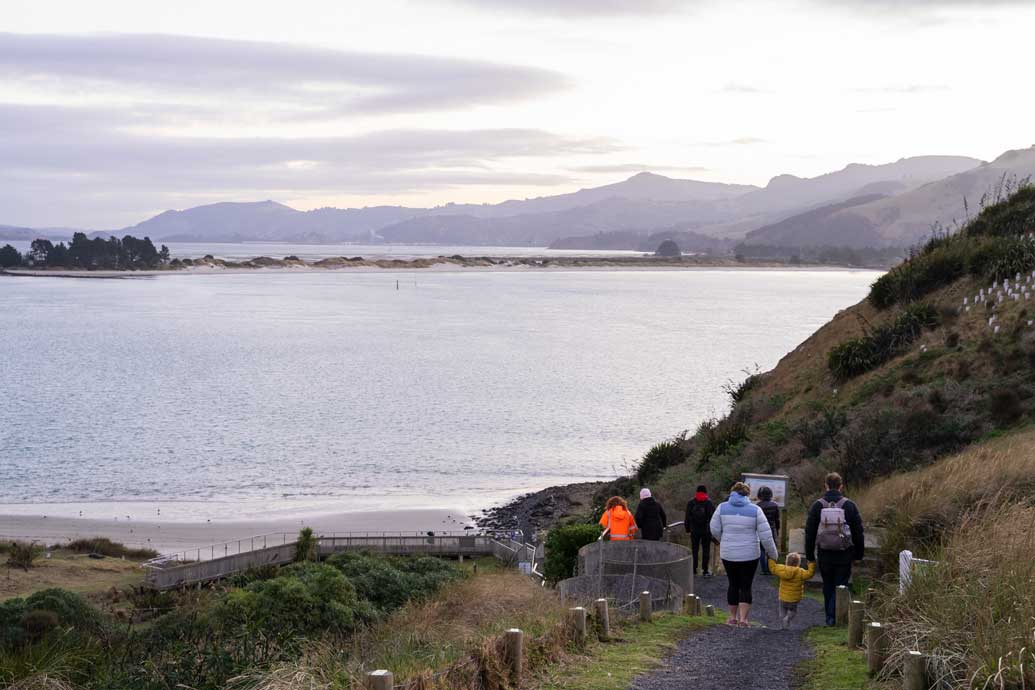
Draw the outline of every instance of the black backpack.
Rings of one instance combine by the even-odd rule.
[[[696,524],[701,524],[707,520],[707,514],[708,510],[706,502],[699,501],[695,499],[690,511],[692,522]]]

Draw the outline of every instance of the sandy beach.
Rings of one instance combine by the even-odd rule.
[[[349,532],[392,532],[461,531],[472,522],[460,508],[454,509],[422,509],[333,513],[303,518],[286,518],[267,520],[188,522],[167,522],[147,520],[88,519],[35,515],[0,515],[0,540],[36,541],[47,546],[82,538],[105,537],[128,546],[150,548],[164,554],[263,535],[287,534],[289,539],[305,525],[322,534]]]

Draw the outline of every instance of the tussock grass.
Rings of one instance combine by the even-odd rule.
[[[1035,505],[1030,502],[1005,502],[985,506],[966,514],[948,539],[936,564],[922,567],[914,573],[912,585],[900,596],[895,589],[879,609],[879,615],[891,624],[892,652],[890,669],[901,665],[901,658],[912,648],[930,655],[939,687],[997,689],[1035,687],[1035,560],[1031,557],[1035,549]]]
[[[56,544],[52,546],[51,550],[67,549],[75,553],[95,553],[110,557],[118,558],[125,557],[131,560],[144,560],[158,556],[158,552],[152,549],[128,547],[121,543],[112,541],[104,536],[86,539],[78,539],[65,544]]]

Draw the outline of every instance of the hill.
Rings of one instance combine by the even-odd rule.
[[[872,199],[863,203],[852,203],[841,208],[830,207],[819,213],[797,216],[789,221],[794,227],[794,237],[797,244],[805,247],[831,243],[830,238],[858,237],[869,246],[910,246],[930,235],[934,227],[955,228],[965,223],[979,206],[982,198],[1011,181],[1020,181],[1035,175],[1035,147],[1007,152],[993,161],[908,190],[898,194]],[[773,244],[772,237],[782,235],[786,230],[782,223],[764,227],[747,235],[746,241],[755,244]]]
[[[876,280],[867,299],[841,312],[768,371],[728,385],[731,406],[727,415],[702,422],[694,432],[657,445],[646,454],[633,476],[620,479],[598,493],[595,502],[614,492],[631,496],[646,483],[665,506],[682,506],[692,486],[705,482],[719,497],[743,472],[784,473],[792,479],[789,507],[794,528],[831,469],[844,475],[850,495],[859,496],[869,527],[882,533],[876,582],[889,582],[880,592],[879,614],[893,624],[893,662],[918,645],[933,657],[939,674],[962,687],[1001,674],[1008,682],[995,687],[1018,687],[1033,680],[1029,621],[1035,613],[1035,566],[1032,562],[1035,481],[1031,476],[1035,398],[1035,188],[1025,186],[1005,199],[993,199],[956,234],[934,237],[907,260]],[[917,585],[900,594],[897,585],[898,551],[906,548],[939,562],[914,577]]]

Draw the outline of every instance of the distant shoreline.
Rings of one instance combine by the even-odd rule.
[[[450,256],[404,259],[384,259],[356,257],[331,257],[314,261],[295,259],[277,259],[261,256],[245,261],[234,261],[212,258],[193,259],[165,269],[149,270],[93,270],[57,268],[45,269],[14,268],[0,270],[0,275],[19,277],[48,277],[114,279],[152,277],[166,275],[219,275],[249,273],[260,271],[284,273],[308,273],[312,271],[397,272],[519,271],[620,270],[668,271],[718,268],[740,270],[763,269],[798,270],[884,270],[880,267],[825,264],[796,264],[774,261],[738,261],[734,259],[705,256],[686,256],[670,258],[650,256],[634,257],[562,257],[550,256],[494,257],[466,257],[456,255]]]

